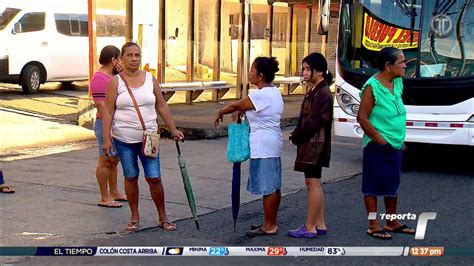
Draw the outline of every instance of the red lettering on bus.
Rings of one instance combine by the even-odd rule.
[[[384,41],[387,37],[387,35],[391,27],[387,25],[383,25],[381,32],[380,36],[379,34],[378,42],[384,42]]]
[[[367,36],[369,35],[372,23],[373,23],[373,19],[369,16],[365,17],[368,19],[366,21],[365,34],[363,35]]]
[[[375,20],[371,29],[370,38],[371,40],[375,40],[375,36],[377,35],[377,31],[379,27],[380,23],[379,21]]]
[[[387,43],[391,43],[394,37],[397,32],[398,29],[394,27],[390,27],[390,31],[388,33],[388,38]]]

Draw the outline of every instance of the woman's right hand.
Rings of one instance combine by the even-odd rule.
[[[239,116],[240,116],[242,115],[242,111],[237,110],[239,111],[234,111],[231,116],[231,120],[235,122],[238,120]]]
[[[214,121],[214,125],[216,129],[217,127],[221,121],[222,123],[223,121],[223,114],[222,114],[220,109],[216,115],[215,114]]]
[[[103,153],[104,151],[105,156],[110,157],[109,151],[113,148],[112,141],[109,139],[103,138],[102,149]]]

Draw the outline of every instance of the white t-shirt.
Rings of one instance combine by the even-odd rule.
[[[248,120],[250,128],[250,142],[251,158],[270,158],[281,157],[283,142],[282,134],[280,124],[281,117],[284,107],[282,96],[278,88],[273,86],[269,87],[264,87],[256,91],[250,93],[249,97],[255,108],[255,110],[246,111],[246,116]]]
[[[112,136],[122,142],[131,144],[134,143],[139,143],[143,141],[143,130],[139,118],[125,84],[122,79],[118,75],[118,88],[117,92],[116,107],[112,123]],[[157,115],[155,107],[156,99],[153,90],[153,80],[152,75],[147,71],[144,84],[140,87],[131,89],[139,108],[147,130],[157,130],[158,126],[156,121]]]

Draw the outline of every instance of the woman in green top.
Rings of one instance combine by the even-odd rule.
[[[406,112],[401,97],[403,90],[402,78],[405,74],[405,57],[401,50],[391,47],[386,47],[380,51],[376,61],[379,72],[370,78],[364,85],[360,93],[361,101],[357,119],[364,131],[364,144],[362,190],[367,213],[377,213],[377,196],[383,196],[387,214],[396,214],[397,200],[397,193],[400,181],[402,149],[406,131]],[[368,235],[381,239],[391,239],[392,235],[386,232],[414,234],[414,230],[396,220],[390,221],[388,220],[383,230],[376,218],[369,221]]]

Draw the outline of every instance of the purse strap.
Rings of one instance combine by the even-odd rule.
[[[126,87],[131,98],[135,109],[137,113],[142,127],[145,132],[146,130],[145,124],[144,122],[140,111],[134,96],[128,84],[126,79],[125,78],[121,72],[119,75],[123,81],[126,86]]]

